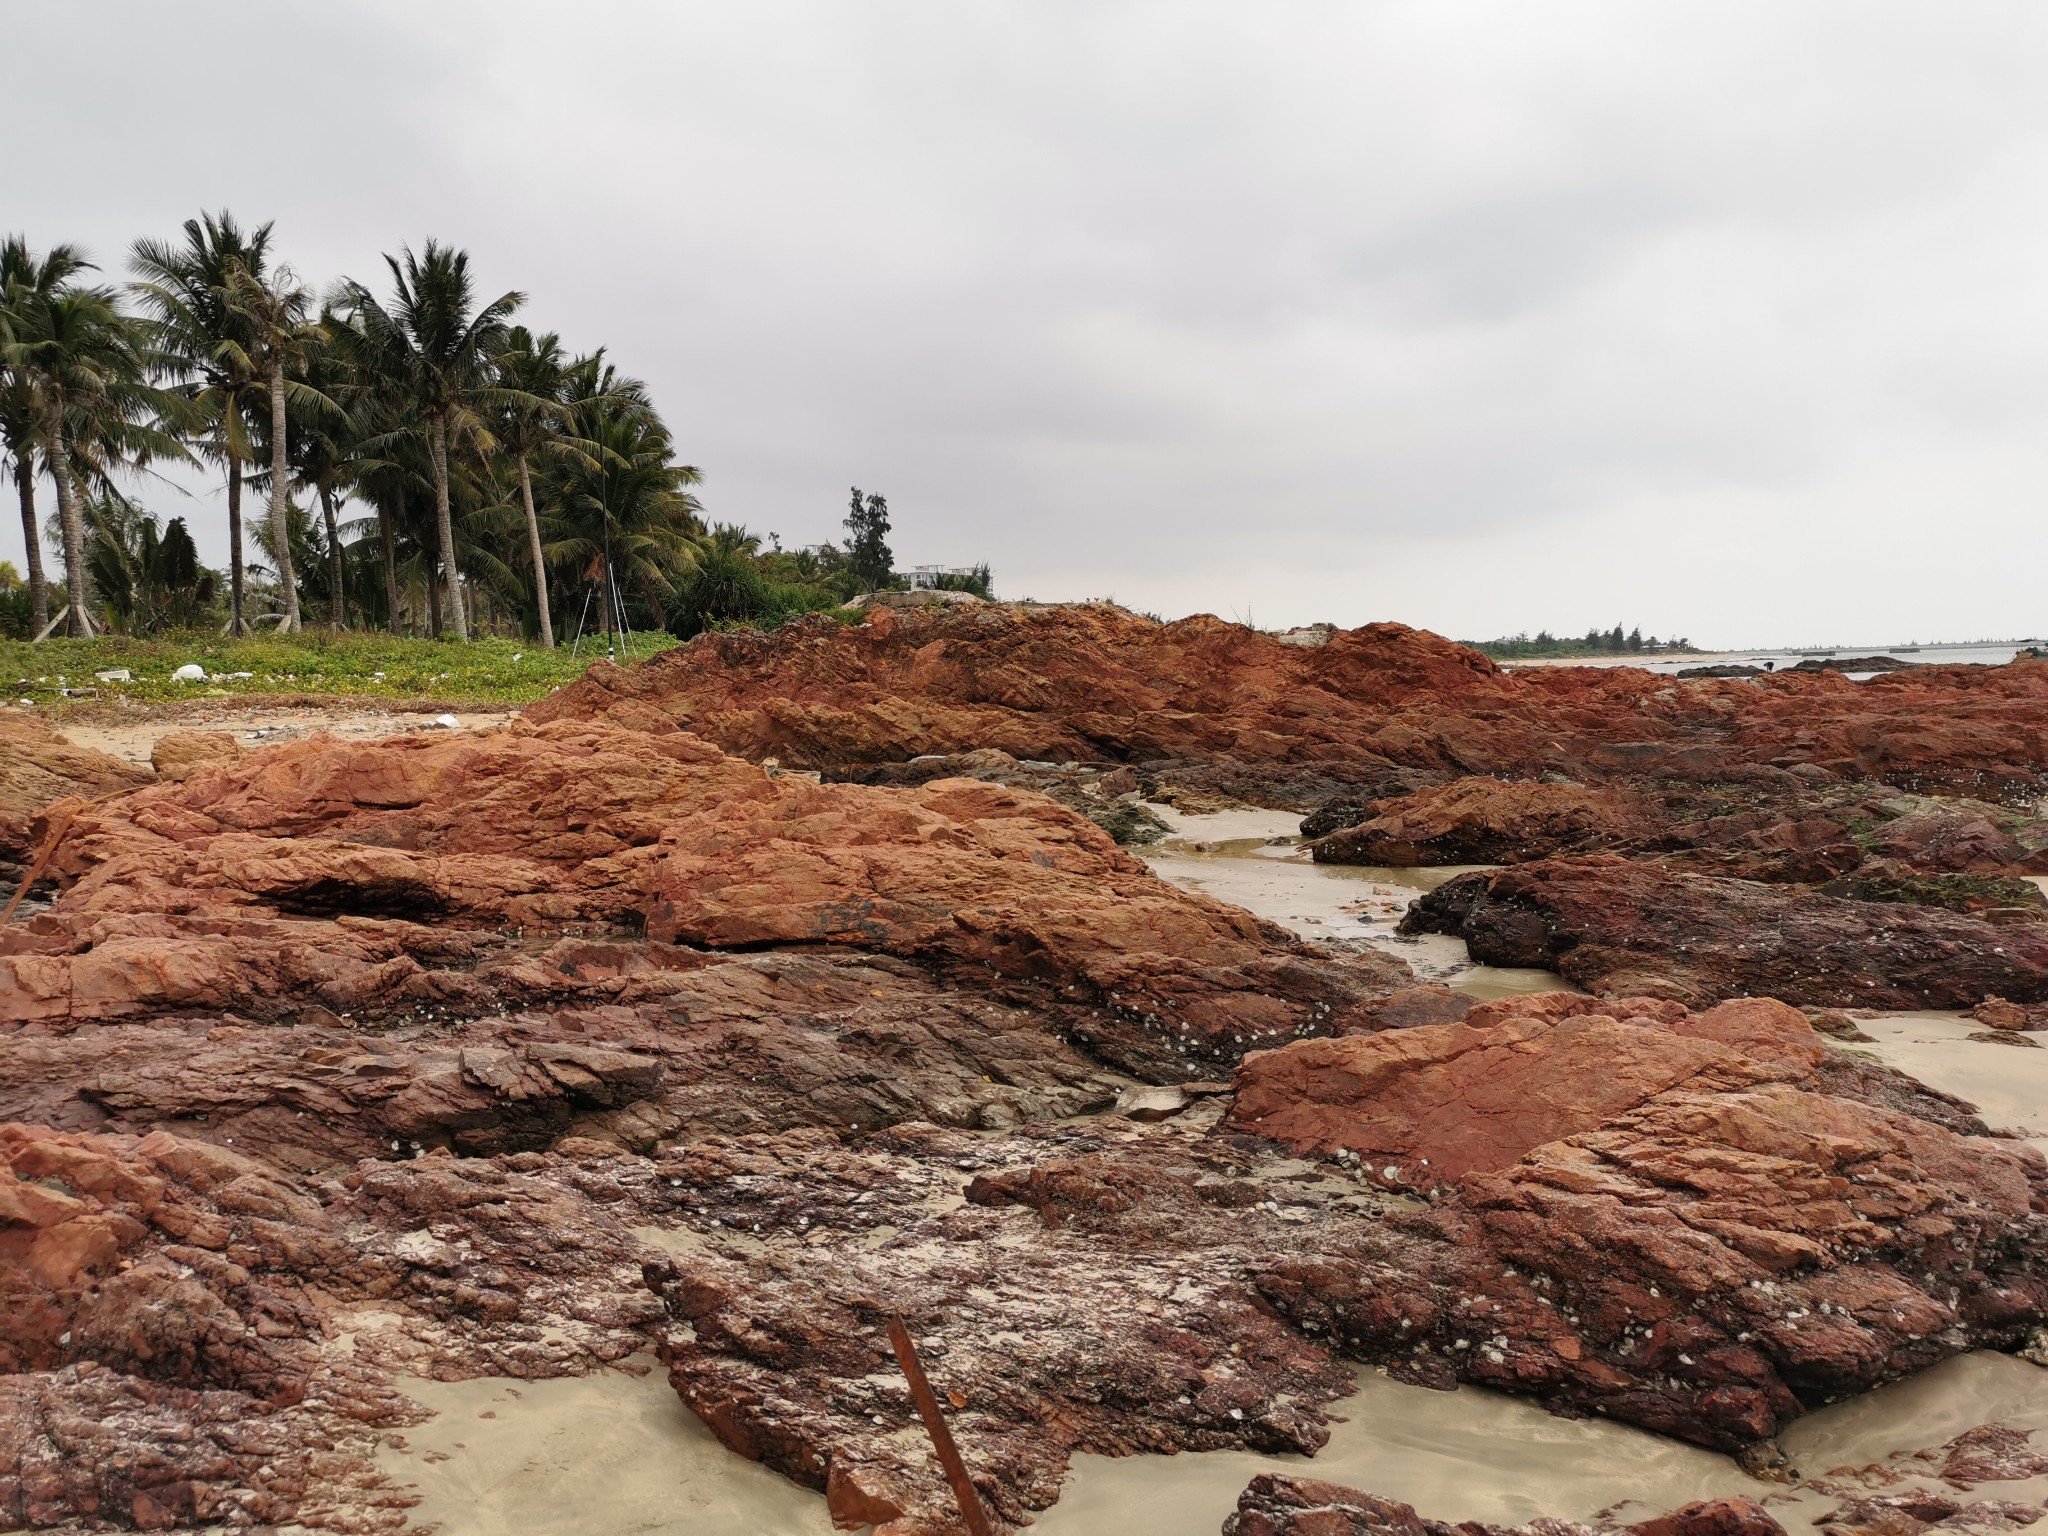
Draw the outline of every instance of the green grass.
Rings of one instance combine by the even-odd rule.
[[[140,641],[116,637],[88,640],[0,641],[0,701],[31,703],[60,714],[87,702],[64,695],[64,688],[97,690],[99,704],[123,698],[143,704],[252,695],[329,695],[507,706],[524,704],[577,677],[606,651],[587,637],[577,656],[566,646],[550,652],[528,642],[493,639],[459,643],[375,633],[333,634],[320,630],[233,640],[208,631]],[[634,634],[629,659],[643,659],[677,643],[672,635]],[[206,669],[207,682],[172,682],[172,671],[189,662]],[[125,668],[133,675],[129,682],[99,683],[94,673]]]

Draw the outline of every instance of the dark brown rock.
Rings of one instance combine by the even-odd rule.
[[[1593,1536],[1596,1527],[1555,1519],[1511,1527],[1465,1522],[1453,1523],[1423,1518],[1412,1506],[1333,1483],[1281,1474],[1261,1474],[1250,1482],[1223,1528],[1224,1536]],[[1784,1536],[1784,1528],[1756,1501],[1744,1498],[1726,1498],[1692,1504],[1655,1519],[1613,1529],[1639,1536]]]
[[[1613,855],[1540,861],[1487,874],[1463,875],[1412,903],[1403,930],[1456,933],[1484,963],[1552,968],[1577,985],[1608,995],[1655,994],[1695,1004],[1718,998],[1765,995],[1815,1007],[1965,1008],[1991,993],[2026,1003],[2048,1000],[2048,927],[1994,924],[1940,909],[1847,901],[1748,882],[1681,874]]]
[[[1310,847],[1317,862],[1401,866],[1519,863],[1567,851],[1576,852],[1648,842],[1651,828],[1643,809],[1623,792],[1568,783],[1526,782],[1473,777],[1373,804],[1370,819],[1323,837]]]

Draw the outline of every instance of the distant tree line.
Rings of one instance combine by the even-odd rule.
[[[1532,636],[1526,632],[1491,640],[1463,642],[1491,657],[1504,660],[1605,655],[1693,653],[1691,640],[1682,637],[1665,640],[1653,635],[1645,639],[1639,626],[1625,631],[1619,623],[1609,630],[1589,629],[1583,637],[1559,637],[1544,629]]]
[[[575,354],[556,333],[518,323],[523,293],[480,294],[466,253],[433,242],[386,257],[382,289],[346,277],[317,294],[280,259],[270,223],[247,229],[226,212],[189,219],[176,238],[135,242],[126,284],[107,284],[75,245],[36,253],[21,236],[0,243],[0,463],[18,499],[28,569],[0,582],[0,632],[20,637],[219,626],[238,635],[260,624],[295,631],[310,622],[466,639],[476,633],[523,634],[548,647],[586,630],[768,624],[896,583],[885,498],[856,491],[845,542],[787,551],[733,524],[707,525],[695,492],[702,473],[684,461],[643,383],[618,371],[602,348]],[[224,487],[228,570],[205,569],[184,517],[160,518],[134,499],[140,479],[177,462],[213,466]]]

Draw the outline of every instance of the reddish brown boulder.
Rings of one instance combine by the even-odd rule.
[[[1765,996],[1816,1007],[1968,1008],[1989,993],[2026,1003],[2048,1000],[2048,925],[1998,925],[1939,908],[1844,900],[1749,882],[1684,874],[1614,855],[1544,861],[1459,877],[1412,903],[1402,931],[1455,933],[1482,963],[1549,968],[1585,989],[1607,995],[1655,994],[1695,1004],[1726,997]]]
[[[1318,862],[1408,865],[1523,862],[1563,854],[1623,852],[1683,871],[1778,883],[1832,884],[1827,893],[1979,911],[1994,906],[2048,909],[2048,900],[2023,877],[2048,870],[2048,823],[2020,809],[1965,799],[1945,801],[1857,782],[1812,783],[1795,774],[1773,782],[1671,783],[1653,761],[1638,775],[1594,786],[1472,777],[1355,807],[1327,807],[1301,824]]]
[[[1374,803],[1370,820],[1319,839],[1310,846],[1317,862],[1405,867],[1466,864],[1506,864],[1544,858],[1563,851],[1577,852],[1642,843],[1650,837],[1650,823],[1643,808],[1624,792],[1565,783],[1507,781],[1486,777],[1469,777],[1403,797]]]
[[[1346,1275],[1341,1266],[1278,1259],[1262,1284],[1285,1313],[1373,1355],[1394,1332],[1413,1340],[1405,1366],[1524,1391],[1731,1449],[1766,1438],[1798,1412],[1922,1364],[1970,1335],[2014,1342],[2048,1302],[2048,1286],[2013,1267],[2031,1245],[2048,1169],[2032,1149],[1947,1126],[1873,1079],[1843,1075],[1798,1012],[1770,1001],[1735,1002],[1691,1016],[1657,1000],[1616,1006],[1570,996],[1488,1003],[1457,1025],[1294,1045],[1248,1058],[1227,1124],[1305,1153],[1337,1153],[1371,1180],[1431,1196],[1435,1230],[1513,1267],[1507,1274],[1467,1277],[1450,1318],[1402,1298],[1413,1286]]]
[[[242,754],[243,749],[231,733],[215,731],[171,731],[156,740],[151,750],[151,765],[158,777],[168,781],[180,782],[204,768],[217,763],[232,762]]]
[[[1030,608],[985,605],[968,611],[876,612],[861,626],[802,620],[769,634],[715,633],[629,669],[602,666],[527,710],[534,721],[659,712],[737,754],[838,773],[929,754],[998,749],[1022,760],[1211,765],[1240,793],[1296,805],[1301,785],[1381,784],[1392,767],[1528,779],[1556,769],[1582,782],[1651,773],[1671,779],[1784,781],[1787,769],[1993,798],[2038,787],[2048,760],[2048,663],[2021,661],[2006,667],[1925,667],[1856,684],[1834,673],[1686,683],[1634,669],[1546,668],[1506,673],[1476,652],[1393,623],[1335,632],[1322,646],[1299,646],[1206,616],[1162,624],[1107,605]]]
[[[1970,1017],[1992,1029],[2013,1032],[2048,1029],[2048,1005],[2023,1006],[2000,997],[1986,997],[1970,1010]]]
[[[151,776],[148,770],[91,748],[77,746],[47,726],[37,715],[21,710],[0,707],[0,877],[11,881],[0,902],[12,895],[12,882],[20,878],[21,866],[35,851],[40,839],[34,825],[39,812],[56,800],[67,798],[87,799],[147,782]]]
[[[1669,1002],[1628,998],[1609,1008],[1589,998],[1561,995],[1475,1007],[1460,1024],[1311,1042],[1250,1056],[1241,1068],[1229,1123],[1310,1154],[1347,1152],[1363,1159],[1368,1175],[1403,1188],[1429,1190],[1473,1172],[1506,1168],[1537,1146],[1591,1130],[1673,1088],[1721,1092],[1808,1077],[1826,1050],[1802,1014],[1770,999],[1733,1002],[1696,1016]]]
[[[1384,1030],[1414,1028],[1422,1025],[1454,1023],[1466,1017],[1477,1001],[1470,994],[1457,992],[1441,985],[1402,988],[1366,1008],[1358,1019],[1346,1029],[1350,1033],[1368,1033]]]

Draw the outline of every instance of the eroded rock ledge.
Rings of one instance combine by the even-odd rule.
[[[1476,774],[1535,780],[1548,770],[1589,782],[1653,775],[1670,781],[1798,784],[1800,773],[2001,800],[2038,794],[2048,762],[2048,663],[2028,660],[2001,667],[1923,667],[1858,684],[1831,673],[1683,682],[1632,668],[1547,668],[1505,671],[1477,652],[1395,623],[1367,625],[1306,648],[1204,615],[1164,625],[1106,604],[1037,608],[988,604],[970,609],[875,612],[860,626],[802,620],[770,634],[711,634],[631,669],[602,665],[526,711],[531,720],[608,718],[619,724],[679,723],[739,755],[842,775],[919,756],[996,749],[1021,760],[1127,765],[1147,771],[1156,786],[1214,789],[1280,808],[1310,810],[1341,794],[1399,795],[1433,779]]]

